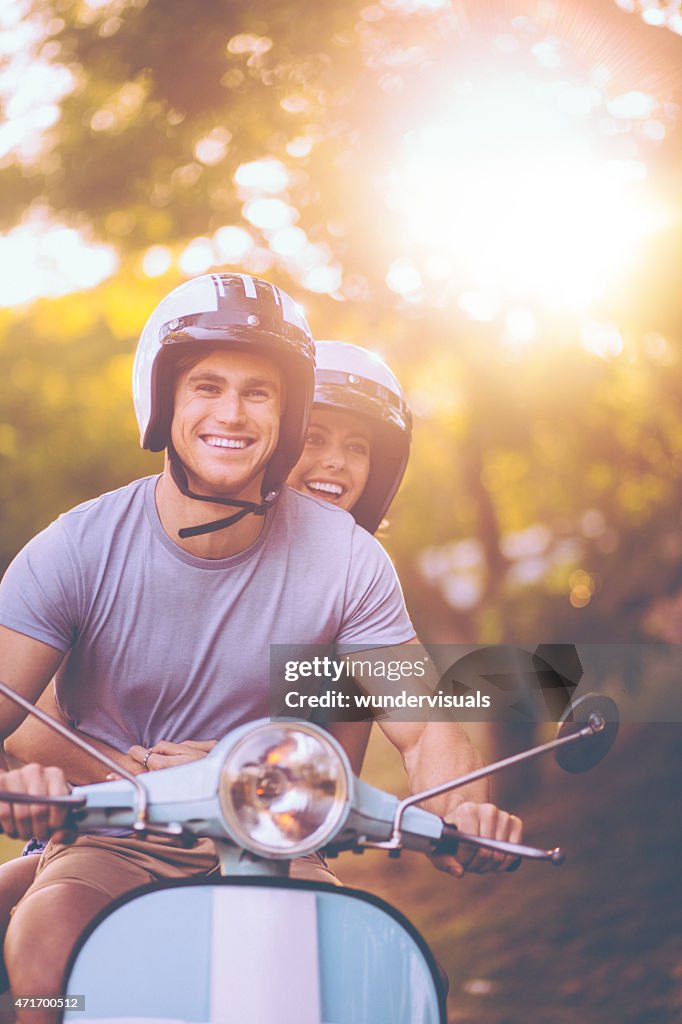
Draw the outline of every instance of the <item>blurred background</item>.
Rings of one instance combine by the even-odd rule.
[[[300,302],[316,336],[355,341],[381,353],[402,379],[415,415],[414,457],[381,539],[395,560],[416,627],[425,641],[448,643],[677,643],[682,633],[682,272],[682,3],[651,0],[324,0],[0,0],[0,571],[27,540],[65,508],[159,468],[159,458],[139,452],[129,381],[136,336],[157,301],[183,279],[215,269],[240,270],[276,281]],[[612,758],[585,780],[561,782],[549,768],[506,788],[541,837],[579,852],[559,874],[542,865],[501,880],[471,879],[464,884],[373,858],[347,869],[353,883],[398,892],[452,974],[451,1021],[541,1024],[674,1021],[682,1009],[682,941],[679,937],[679,727],[629,728]],[[372,778],[393,782],[390,754],[376,741],[369,760]],[[611,686],[642,686],[637,670]],[[510,738],[480,737],[491,752]]]

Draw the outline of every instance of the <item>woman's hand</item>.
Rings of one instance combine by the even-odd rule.
[[[213,740],[206,741],[184,741],[177,743],[166,741],[160,741],[149,748],[138,745],[131,746],[128,753],[131,758],[140,765],[142,769],[149,771],[178,766],[202,759],[213,749],[217,741]]]

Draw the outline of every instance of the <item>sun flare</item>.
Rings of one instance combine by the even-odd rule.
[[[665,224],[666,212],[655,202],[647,178],[647,167],[632,144],[623,145],[601,135],[592,113],[603,101],[596,87],[571,85],[566,80],[550,83],[521,75],[462,86],[447,105],[404,136],[403,150],[390,177],[388,202],[402,217],[411,255],[388,285],[408,296],[428,286],[429,279],[455,278],[462,289],[495,295],[501,300],[530,300],[550,310],[584,311],[630,266],[639,241]]]

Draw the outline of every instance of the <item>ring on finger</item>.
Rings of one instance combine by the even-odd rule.
[[[148,765],[149,760],[153,752],[150,748],[146,752],[142,762],[142,766],[144,770],[149,770]]]

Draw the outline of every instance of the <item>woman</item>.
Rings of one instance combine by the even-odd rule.
[[[296,490],[349,511],[359,525],[373,533],[378,529],[401,483],[409,457],[411,436],[411,414],[399,382],[381,357],[353,344],[334,341],[316,341],[316,362],[314,404],[303,452],[286,482]],[[371,729],[371,719],[360,713],[346,713],[344,721],[335,721],[327,726],[343,745],[355,774],[360,773]]]
[[[303,454],[288,479],[289,485],[302,492],[332,503],[351,512],[358,523],[373,534],[379,527],[401,483],[409,457],[411,434],[411,414],[399,382],[381,357],[353,344],[334,341],[316,342],[316,360],[314,405]]]

